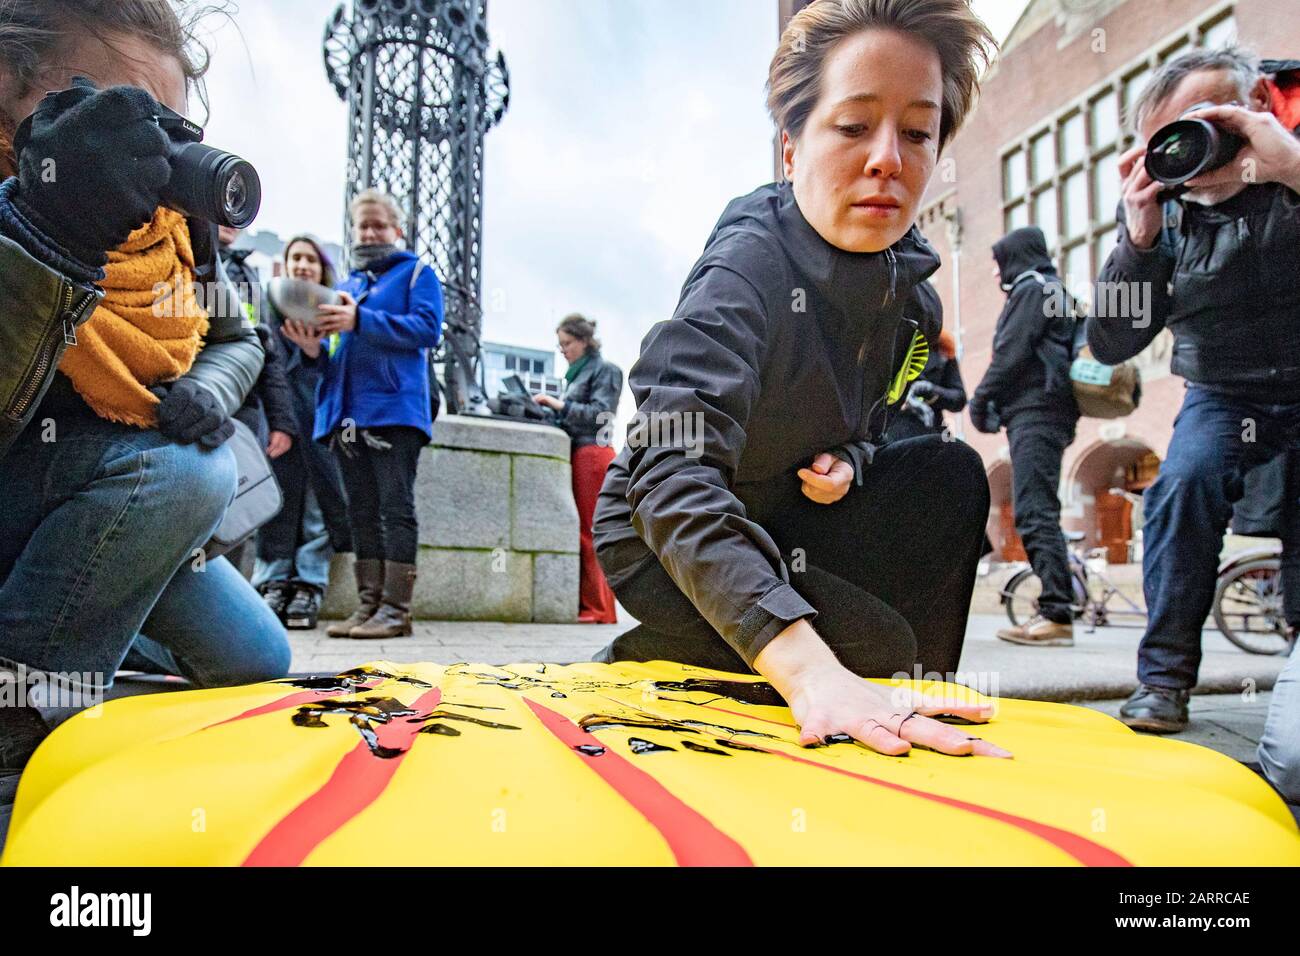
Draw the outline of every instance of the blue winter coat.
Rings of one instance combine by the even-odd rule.
[[[348,420],[359,428],[403,425],[417,428],[431,439],[432,425],[428,350],[439,345],[442,336],[443,300],[441,285],[433,269],[423,264],[410,252],[400,251],[366,271],[355,271],[338,288],[351,294],[359,304],[356,330],[342,333],[331,352],[322,352],[323,377],[318,390],[314,439],[323,440]]]

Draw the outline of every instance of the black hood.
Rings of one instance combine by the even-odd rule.
[[[993,254],[1001,271],[1001,282],[1004,289],[1009,289],[1018,277],[1032,271],[1055,275],[1055,268],[1049,255],[1045,238],[1041,229],[1034,225],[1014,230],[993,246]]]
[[[705,249],[716,248],[720,241],[737,232],[752,232],[776,239],[782,250],[827,300],[850,314],[861,310],[864,305],[882,303],[888,291],[891,303],[904,299],[913,288],[937,271],[941,260],[915,225],[889,249],[878,253],[851,253],[832,245],[815,230],[802,214],[789,183],[773,183],[732,201],[723,213]]]

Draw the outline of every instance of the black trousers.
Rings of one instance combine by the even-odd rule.
[[[920,665],[923,671],[953,674],[959,663],[989,508],[989,489],[980,457],[965,443],[929,436],[889,444],[880,450],[862,483],[835,505],[818,505],[803,496],[797,476],[784,475],[751,497],[762,502],[749,515],[769,532],[786,558],[792,586],[819,612],[812,625],[846,667],[864,677],[889,677]],[[698,612],[657,560],[651,560],[614,590],[620,602],[643,624],[612,642],[604,660],[666,660],[740,673],[751,669]]]
[[[1074,423],[1038,422],[1017,425],[1013,422],[1008,428],[1012,468],[1013,502],[1016,529],[1022,540],[1031,565],[1042,584],[1039,608],[1044,617],[1057,623],[1070,623],[1073,619],[1072,605],[1073,591],[1066,542],[1060,526],[1061,505],[1058,492],[1064,451],[1074,441],[1075,427]]]
[[[418,525],[415,510],[414,487],[421,450],[428,441],[423,432],[405,425],[365,429],[369,435],[391,445],[389,449],[378,449],[367,443],[360,432],[345,450],[335,450],[347,496],[355,555],[358,560],[373,559],[415,564],[418,550]]]

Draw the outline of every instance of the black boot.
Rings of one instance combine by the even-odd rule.
[[[287,629],[300,630],[314,630],[317,626],[318,615],[322,597],[322,591],[313,585],[298,584],[293,597],[284,611],[283,620]]]
[[[371,618],[363,624],[352,629],[351,637],[359,639],[379,639],[413,635],[413,629],[410,612],[417,571],[416,565],[387,561],[385,565],[384,586],[382,603]]]
[[[360,559],[355,562],[354,572],[357,584],[359,603],[357,610],[348,618],[329,626],[326,632],[330,638],[347,638],[352,636],[352,630],[368,621],[379,607],[383,586],[383,562],[378,559]]]
[[[285,610],[293,595],[293,585],[287,581],[270,581],[260,586],[259,591],[268,607],[283,623]]]
[[[27,706],[2,706],[0,710],[0,774],[18,773],[22,770],[39,745],[51,732],[37,710]]]
[[[1188,704],[1190,692],[1184,689],[1170,689],[1141,684],[1120,709],[1120,720],[1128,726],[1138,731],[1155,734],[1165,734],[1180,733],[1188,728]]]

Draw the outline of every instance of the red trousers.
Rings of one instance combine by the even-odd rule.
[[[579,621],[609,624],[617,623],[615,597],[606,580],[595,553],[592,530],[593,518],[599,492],[609,465],[615,457],[614,448],[598,445],[589,445],[574,449],[571,456],[572,485],[579,518],[580,536],[580,592]]]

